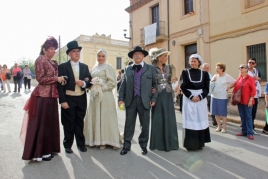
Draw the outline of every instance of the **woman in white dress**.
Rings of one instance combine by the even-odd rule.
[[[112,66],[106,62],[107,55],[105,49],[100,49],[97,53],[97,61],[91,72],[92,78],[99,77],[102,81],[101,86],[103,95],[92,95],[93,93],[91,91],[90,103],[86,113],[84,129],[85,141],[86,145],[92,146],[100,146],[100,149],[105,149],[107,145],[111,146],[115,149],[121,148],[120,138],[120,134],[118,126],[118,121],[116,108],[114,96],[112,91],[116,86],[116,75],[114,70]]]

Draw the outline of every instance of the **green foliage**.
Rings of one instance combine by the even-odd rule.
[[[33,60],[29,58],[27,59],[24,57],[22,58],[16,61],[18,62],[15,62],[19,64],[17,65],[23,70],[25,67],[25,65],[29,65],[28,66],[34,76],[35,74],[35,61],[33,61]],[[12,70],[14,67],[14,65],[10,68],[12,72]]]
[[[67,56],[65,52],[64,51],[60,51],[60,62],[59,59],[59,52],[57,52],[53,58],[53,60],[56,60],[60,65],[60,63],[64,63],[64,62],[68,61],[67,58]]]
[[[126,59],[124,63],[124,64],[126,67],[131,60],[130,59]]]

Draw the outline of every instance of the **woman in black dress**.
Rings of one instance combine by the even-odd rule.
[[[164,151],[176,150],[179,148],[177,128],[176,119],[173,100],[173,96],[174,96],[171,83],[172,73],[171,66],[166,64],[168,55],[171,53],[162,48],[160,49],[154,48],[149,51],[149,55],[151,56],[152,60],[152,64],[155,66],[156,70],[158,97],[155,106],[152,107],[152,124],[151,128],[150,149],[152,150],[156,149]]]
[[[183,105],[182,109],[184,142],[183,145],[187,150],[201,150],[205,145],[203,144],[211,141],[210,136],[208,119],[207,106],[207,102],[206,97],[209,91],[209,85],[210,81],[209,74],[205,71],[199,69],[202,63],[202,58],[198,54],[194,54],[190,56],[189,61],[191,68],[183,70],[180,79],[181,83],[181,89],[183,93]]]

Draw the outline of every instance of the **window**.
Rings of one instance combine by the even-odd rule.
[[[189,13],[193,12],[193,0],[184,0],[184,12],[185,14],[189,14]]]
[[[116,69],[121,69],[122,67],[122,58],[120,57],[116,57]]]
[[[197,44],[195,43],[196,44],[186,45],[185,48],[185,68],[190,68],[189,62],[189,58],[192,54],[196,54],[197,52]]]
[[[252,57],[255,58],[256,58],[257,64],[256,68],[260,71],[261,75],[261,79],[263,80],[267,80],[267,75],[266,64],[267,66],[266,57],[266,44],[264,43],[260,44],[259,44],[248,46],[247,47],[247,51],[248,59]]]
[[[157,30],[156,35],[158,36],[160,34],[159,27],[159,5],[152,7],[152,24],[155,23],[157,23]]]
[[[246,0],[246,8],[250,8],[251,7],[265,2],[265,0]]]

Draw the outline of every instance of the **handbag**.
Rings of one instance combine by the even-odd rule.
[[[6,73],[6,75],[5,75],[7,80],[10,80],[11,78],[11,74],[10,73]]]
[[[240,88],[241,89],[239,89],[233,94],[231,98],[231,103],[230,101],[231,105],[233,105],[234,106],[239,104],[241,102],[242,88],[247,80],[245,80],[243,84]]]

